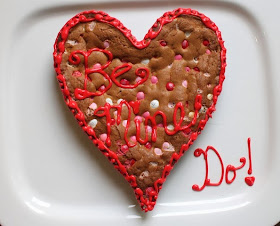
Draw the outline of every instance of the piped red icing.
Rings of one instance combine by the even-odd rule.
[[[196,139],[205,126],[209,118],[215,110],[217,99],[222,90],[222,85],[225,78],[224,74],[226,65],[226,50],[218,27],[206,16],[192,9],[187,9],[179,8],[171,12],[167,12],[155,22],[142,41],[137,41],[135,37],[131,34],[131,31],[124,27],[120,21],[103,12],[91,10],[80,13],[75,16],[66,23],[58,34],[54,47],[54,65],[58,80],[66,103],[73,113],[79,124],[93,142],[102,152],[114,166],[125,178],[133,188],[143,210],[149,211],[154,208],[158,195],[158,193],[170,172],[173,168],[175,163],[181,158],[184,153]],[[95,110],[94,113],[97,116],[106,116],[107,122],[107,135],[105,143],[96,135],[93,128],[86,123],[84,114],[79,108],[76,102],[70,95],[65,78],[61,71],[60,65],[62,61],[62,55],[65,50],[65,45],[70,29],[81,22],[86,22],[97,21],[109,24],[115,27],[127,37],[136,48],[143,49],[149,45],[152,39],[156,38],[164,25],[171,22],[181,15],[190,15],[199,17],[205,25],[216,33],[221,49],[220,55],[221,65],[219,78],[219,84],[214,88],[213,97],[213,104],[206,110],[205,118],[200,121],[196,132],[191,133],[189,141],[185,144],[181,146],[179,153],[174,153],[170,159],[170,163],[165,166],[161,177],[154,184],[154,188],[149,189],[149,191],[142,191],[137,185],[135,176],[128,174],[127,169],[119,160],[117,154],[109,149],[111,143],[110,138],[110,128],[112,121],[108,112],[108,108],[116,108],[118,111],[117,123],[120,123],[121,106],[126,105],[130,112],[138,113],[140,101],[129,102],[123,101],[118,105],[112,106],[108,104]],[[135,74],[141,78],[134,84],[123,83],[116,80],[120,75],[131,69],[130,63],[125,63],[115,69],[110,76],[103,71],[110,63],[112,59],[112,55],[108,50],[92,49],[87,52],[80,51],[72,52],[69,61],[75,65],[79,60],[79,54],[83,55],[85,60],[94,51],[102,51],[108,58],[108,62],[100,67],[90,68],[86,65],[86,71],[84,89],[75,89],[75,98],[82,99],[103,94],[109,89],[113,82],[118,86],[124,88],[133,88],[145,82],[149,78],[149,73],[148,69],[143,67],[136,70]],[[137,134],[136,139],[139,143],[150,144],[156,139],[156,130],[157,126],[154,119],[156,115],[161,115],[163,119],[163,126],[167,135],[172,135],[179,131],[188,129],[196,120],[198,111],[201,107],[201,96],[197,95],[195,103],[195,114],[191,123],[186,126],[181,126],[184,113],[184,109],[179,101],[176,105],[174,111],[174,131],[168,130],[165,119],[166,115],[162,112],[158,111],[152,116],[145,117],[145,129],[147,130],[148,121],[152,122],[152,137],[149,143],[146,137],[143,141]],[[94,72],[102,74],[109,83],[107,86],[103,85],[94,93],[87,91],[86,85],[88,78],[88,74]],[[135,145],[130,142],[128,137],[125,135],[126,142],[129,147]],[[175,114],[180,109],[180,119],[177,123]],[[137,131],[140,130],[138,120],[134,121],[138,127]],[[126,135],[129,125],[129,120],[127,120],[126,129]],[[163,49],[166,44],[165,42],[161,42]],[[148,194],[148,198],[144,198],[144,194]]]

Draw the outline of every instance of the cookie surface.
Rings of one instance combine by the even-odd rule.
[[[54,58],[57,75],[66,103],[74,114],[82,128],[105,155],[125,177],[134,189],[142,208],[146,211],[153,209],[160,189],[167,176],[177,161],[199,135],[215,108],[217,98],[221,91],[224,78],[226,51],[219,31],[215,24],[202,14],[190,9],[178,9],[166,13],[156,22],[142,41],[137,41],[125,27],[116,19],[103,12],[91,11],[84,12],[79,14],[66,23],[59,33],[55,44]]]

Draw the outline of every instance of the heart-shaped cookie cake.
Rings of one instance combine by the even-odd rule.
[[[148,211],[153,209],[157,199],[159,191],[174,165],[199,135],[214,111],[218,96],[221,92],[226,63],[226,52],[220,32],[217,27],[210,19],[194,10],[180,8],[171,12],[167,12],[155,22],[142,41],[137,41],[130,32],[121,22],[105,13],[98,11],[88,11],[80,13],[68,21],[58,34],[54,47],[54,65],[59,83],[67,105],[73,113],[79,124],[93,142],[132,186],[143,210]]]

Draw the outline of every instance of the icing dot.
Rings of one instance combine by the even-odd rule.
[[[204,46],[208,46],[209,45],[209,41],[208,40],[204,40],[203,43]]]
[[[136,136],[131,136],[130,139],[132,142],[136,142]]]
[[[174,83],[170,82],[169,81],[166,85],[166,89],[169,91],[172,91],[173,90],[175,86]]]
[[[103,45],[104,43],[104,48],[108,48],[109,46],[109,42],[108,41],[104,41]]]
[[[174,108],[175,107],[175,103],[173,102],[169,102],[168,105],[169,108]]]
[[[163,40],[161,40],[160,43],[161,46],[166,46],[167,44],[167,42]]]
[[[97,104],[93,102],[89,107],[90,109],[95,110],[97,108]]]
[[[187,82],[185,79],[182,83],[182,86],[186,88],[187,88],[188,83]]]
[[[147,110],[146,112],[143,113],[143,117],[146,118],[151,115],[150,114]]]
[[[185,49],[189,46],[187,39],[186,41],[185,39],[182,43],[182,48]]]
[[[170,123],[167,127],[168,130],[174,130],[174,126],[171,124]]]
[[[208,48],[206,51],[206,54],[211,54],[211,52]]]
[[[158,82],[158,78],[156,76],[152,76],[151,79],[152,84],[156,84]]]
[[[191,31],[186,31],[185,33],[186,37],[189,37],[191,35]]]
[[[112,99],[108,98],[106,98],[106,103],[111,104],[109,105],[113,105],[113,103]]]
[[[107,134],[103,133],[105,134],[101,134],[100,137],[100,141],[101,139],[104,143],[105,142],[107,138]]]
[[[127,125],[127,120],[123,120],[122,124],[125,128]]]
[[[195,114],[194,112],[189,112],[188,116],[189,118],[193,118]]]
[[[117,104],[120,104],[123,99],[118,99]]]
[[[185,69],[188,73],[190,70],[190,68],[189,67],[185,67]]]
[[[103,91],[106,89],[105,85],[101,85],[98,90],[102,92]]]
[[[159,107],[159,101],[157,100],[152,100],[150,104],[150,107],[154,109]]]
[[[145,96],[143,92],[138,92],[136,96],[137,98],[137,100],[141,100],[144,99]]]
[[[154,153],[157,155],[162,155],[162,150],[158,148],[154,148]]]
[[[144,59],[144,61],[143,59],[141,63],[147,65],[149,63],[149,59]]]
[[[140,116],[136,116],[134,119],[134,121],[137,120],[141,122],[142,122],[142,117]]]
[[[97,64],[93,65],[93,69],[100,69],[101,68],[101,64],[99,63],[95,63]]]
[[[89,122],[89,126],[92,126],[90,127],[95,128],[97,124],[97,120],[95,119],[94,119]]]
[[[207,97],[208,100],[212,100],[213,98],[213,94],[208,94]]]
[[[183,58],[182,55],[178,54],[179,55],[175,55],[175,60],[181,60]]]
[[[148,141],[145,145],[146,148],[149,149],[152,147],[151,143],[149,142]]]
[[[210,77],[210,74],[208,73],[204,73],[205,78],[206,77]]]
[[[75,71],[72,73],[72,76],[77,77],[83,76],[82,75],[80,71]]]
[[[200,71],[198,67],[194,67],[193,69],[198,72]]]
[[[126,79],[121,79],[120,82],[120,84],[125,85],[129,85],[129,81]]]

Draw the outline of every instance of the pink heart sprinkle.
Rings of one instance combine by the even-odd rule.
[[[206,54],[211,54],[211,52],[208,48],[206,51]]]
[[[130,139],[132,142],[136,142],[136,136],[131,136]]]
[[[107,134],[103,133],[105,134],[101,134],[100,137],[100,141],[101,139],[104,143],[105,142],[107,138]]]
[[[143,92],[138,92],[136,96],[137,98],[137,100],[141,100],[144,99],[145,95]]]
[[[93,69],[100,69],[101,68],[101,64],[100,63],[96,63],[93,67]]]
[[[167,142],[164,142],[162,146],[163,149],[168,149],[170,146],[171,145]]]
[[[162,150],[158,148],[154,148],[154,151],[156,155],[162,155]]]
[[[185,67],[185,69],[188,73],[190,71],[190,67]]]
[[[152,84],[156,84],[158,82],[158,78],[156,76],[152,76],[151,79]]]
[[[175,55],[175,60],[181,60],[183,58],[182,55],[178,54],[179,55]]]
[[[93,102],[89,107],[90,108],[93,110],[97,109],[97,104]]]
[[[188,84],[186,80],[185,79],[182,83],[183,87],[187,88],[187,86]]]
[[[146,118],[151,115],[150,114],[147,110],[146,112],[143,113],[143,117]]]
[[[142,117],[140,116],[136,116],[134,120],[138,120],[138,121],[142,122]]]

